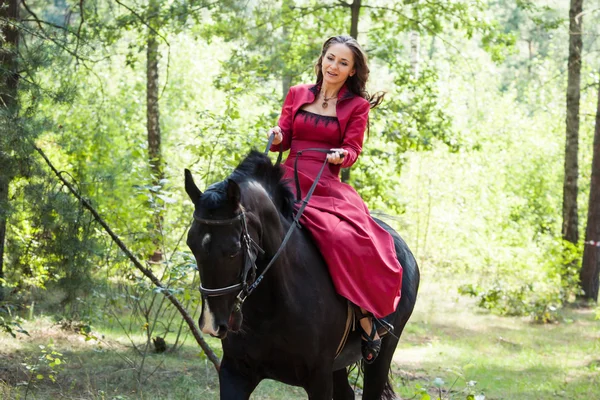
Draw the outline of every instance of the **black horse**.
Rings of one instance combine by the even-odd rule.
[[[196,258],[202,284],[203,303],[199,326],[203,332],[222,339],[223,357],[219,374],[221,400],[247,399],[262,379],[272,379],[304,388],[310,399],[354,399],[354,393],[348,381],[347,368],[361,359],[360,332],[352,331],[343,352],[336,358],[335,354],[344,333],[348,310],[347,301],[336,293],[325,262],[309,236],[301,229],[296,229],[269,271],[263,277],[259,276],[280,247],[286,233],[293,222],[294,196],[282,178],[282,170],[272,164],[268,157],[253,150],[226,180],[213,184],[203,194],[196,186],[189,170],[185,171],[185,189],[195,206],[194,221],[188,233],[187,243]],[[364,366],[364,384],[363,399],[391,399],[395,397],[389,378],[390,364],[400,335],[414,308],[420,279],[417,262],[405,242],[386,223],[376,221],[393,235],[397,256],[404,270],[401,301],[395,313],[389,319],[394,328],[393,335],[383,337],[381,352],[373,364]],[[249,288],[256,289],[244,300]]]

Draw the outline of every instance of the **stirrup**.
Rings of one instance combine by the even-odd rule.
[[[370,364],[374,362],[378,355],[380,351],[381,347],[381,339],[375,339],[375,337],[377,330],[374,317],[369,314],[364,314],[361,312],[359,317],[359,326],[363,334],[361,336],[361,350],[365,363]],[[371,327],[371,332],[369,333],[365,331],[360,323],[360,319],[361,320],[365,318],[372,318]]]

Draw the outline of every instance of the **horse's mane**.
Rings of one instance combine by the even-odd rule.
[[[294,195],[283,179],[283,169],[273,165],[269,157],[253,149],[245,158],[225,180],[212,185],[206,190],[201,199],[202,206],[211,209],[215,208],[225,200],[227,189],[227,180],[230,179],[234,181],[239,185],[250,180],[258,181],[269,194],[275,205],[282,215],[287,219],[293,219],[293,213]]]

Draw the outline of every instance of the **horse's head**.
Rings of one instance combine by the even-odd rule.
[[[195,205],[194,220],[188,234],[187,243],[196,259],[201,279],[200,289],[203,300],[202,312],[199,323],[202,332],[221,338],[225,337],[228,330],[238,331],[242,322],[242,315],[239,307],[235,307],[236,297],[246,286],[252,278],[254,265],[259,247],[251,245],[259,240],[255,224],[248,223],[249,217],[240,204],[240,188],[234,180],[229,180],[212,185],[203,194],[196,186],[190,172],[186,169],[185,178],[185,189]]]
[[[253,150],[236,169],[227,180],[213,184],[203,194],[194,182],[190,171],[185,170],[185,190],[195,206],[194,220],[188,234],[187,243],[195,257],[200,274],[203,303],[199,324],[201,331],[223,339],[229,330],[236,331],[240,329],[243,318],[237,296],[253,283],[255,276],[256,261],[264,249],[269,257],[278,249],[283,232],[279,217],[290,218],[293,211],[293,195],[285,184],[281,182],[282,172],[280,168],[273,166],[269,158]]]

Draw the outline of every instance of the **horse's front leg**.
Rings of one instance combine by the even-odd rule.
[[[333,400],[355,400],[355,395],[354,391],[350,385],[348,380],[348,376],[346,368],[344,368],[333,372]]]
[[[220,400],[247,400],[260,381],[257,377],[252,374],[244,373],[235,367],[236,364],[232,362],[228,362],[224,359],[221,364],[221,367],[219,372],[220,394]]]
[[[333,395],[333,382],[331,370],[325,370],[314,373],[312,377],[309,384],[305,388],[308,395],[308,400],[331,400]]]

